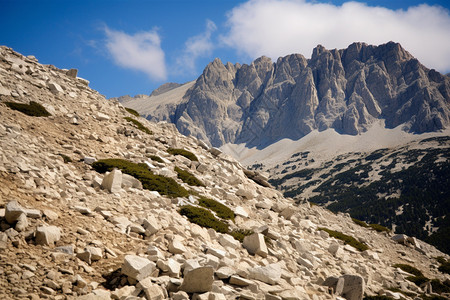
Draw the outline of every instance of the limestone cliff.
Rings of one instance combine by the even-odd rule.
[[[342,134],[355,135],[365,131],[377,119],[384,119],[387,127],[392,128],[402,125],[405,131],[419,133],[441,130],[450,124],[450,78],[434,70],[429,70],[397,43],[390,42],[379,47],[355,42],[346,49],[338,50],[328,50],[319,45],[313,51],[311,60],[299,54],[280,57],[275,63],[266,57],[258,58],[249,65],[223,64],[218,58],[210,63],[182,99],[178,99],[176,108],[171,104],[165,109],[159,108],[156,119],[152,110],[143,111],[133,105],[133,101],[126,103],[153,120],[171,120],[182,134],[195,136],[218,147],[226,143],[244,143],[248,146],[265,146],[283,138],[298,139],[316,129],[320,131],[331,128]]]

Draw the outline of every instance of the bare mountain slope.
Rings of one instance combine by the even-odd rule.
[[[210,149],[193,137],[186,137],[179,134],[172,124],[152,122],[129,114],[119,102],[106,100],[102,95],[88,87],[88,81],[76,77],[76,70],[65,70],[39,64],[34,57],[25,57],[6,47],[0,47],[0,222],[0,294],[3,299],[303,299],[323,300],[339,297],[361,300],[365,295],[372,296],[379,294],[412,299],[418,296],[437,296],[433,292],[448,297],[448,276],[440,265],[448,263],[449,257],[425,242],[390,232],[380,233],[373,229],[356,224],[345,214],[334,214],[320,207],[302,203],[298,205],[275,190],[257,184],[245,175],[249,173],[235,160],[214,149]]]

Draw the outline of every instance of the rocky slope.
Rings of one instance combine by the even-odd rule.
[[[181,136],[172,124],[151,122],[132,115],[118,102],[105,100],[103,96],[88,87],[88,82],[76,76],[76,70],[63,70],[39,64],[34,57],[25,57],[3,46],[0,50],[0,242],[0,293],[4,299],[237,299],[362,299],[364,295],[384,294],[391,297],[411,299],[417,296],[443,294],[449,287],[449,276],[436,268],[449,257],[422,241],[388,232],[381,233],[354,223],[347,214],[334,214],[320,207],[303,203],[297,204],[273,189],[259,185],[247,176],[256,179],[235,160],[192,137]],[[111,157],[119,160],[114,161],[120,167],[107,173],[99,173]],[[330,230],[338,231],[356,239],[344,245],[343,236]],[[395,264],[412,265],[423,273],[421,278],[413,269]],[[29,116],[34,113],[43,114],[40,105],[46,108],[48,116]],[[233,212],[227,219],[221,215],[229,209]],[[195,177],[201,184],[191,178],[186,180],[186,172]],[[206,217],[217,223],[205,223]],[[201,227],[193,222],[218,229]]]
[[[390,42],[379,47],[357,42],[342,50],[328,50],[321,46],[315,48],[310,60],[297,53],[282,57],[274,63],[267,57],[258,58],[249,65],[223,64],[218,58],[208,65],[192,87],[181,98],[168,95],[170,105],[160,107],[157,112],[141,105],[146,102],[152,102],[154,97],[147,97],[138,102],[129,101],[126,105],[135,109],[151,120],[171,120],[182,134],[195,136],[217,147],[227,143],[239,144],[244,143],[249,147],[264,147],[284,138],[296,140],[316,129],[322,131],[331,128],[342,134],[356,135],[367,130],[374,121],[384,118],[387,129],[402,125],[407,132],[420,133],[441,130],[450,124],[450,78],[424,66],[397,43]]]

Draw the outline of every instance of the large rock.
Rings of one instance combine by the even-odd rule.
[[[156,264],[146,258],[134,255],[125,255],[124,262],[122,266],[122,273],[133,279],[135,279],[139,281],[148,277],[154,272],[156,268]]]
[[[111,172],[104,176],[101,186],[105,189],[106,189],[112,193],[116,193],[120,191],[122,183],[122,173],[119,169],[115,169],[111,171]]]
[[[7,222],[11,224],[17,221],[19,218],[21,214],[25,214],[25,210],[17,201],[13,200],[13,201],[8,202],[5,208],[5,218]]]
[[[263,257],[267,257],[268,253],[267,247],[264,239],[264,235],[257,233],[253,233],[252,235],[248,236],[245,237],[243,241],[243,247],[247,249],[249,253],[253,254],[257,254]]]
[[[350,300],[359,300],[363,299],[365,286],[365,282],[364,280],[361,276],[355,275],[345,275],[341,277],[344,279],[344,285],[341,294],[345,299]]]
[[[35,235],[36,233],[35,239],[36,243],[40,245],[53,245],[55,242],[60,240],[61,236],[61,229],[55,226],[39,226],[37,229]]]
[[[263,267],[259,267],[251,268],[249,270],[250,277],[257,280],[273,285],[278,283],[281,277],[281,268],[279,264],[270,264],[268,265]]]
[[[193,269],[189,271],[184,274],[184,278],[181,287],[180,285],[180,290],[189,293],[202,293],[207,292],[211,290],[214,279],[214,269],[209,266],[201,267]]]

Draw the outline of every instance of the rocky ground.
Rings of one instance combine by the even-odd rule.
[[[246,176],[244,169],[238,162],[193,138],[181,136],[171,124],[150,122],[132,115],[117,102],[107,100],[97,92],[89,88],[86,80],[76,77],[76,70],[63,70],[39,64],[34,57],[25,57],[5,47],[0,47],[0,295],[5,299],[237,299],[362,299],[364,295],[387,295],[394,298],[411,298],[431,292],[429,284],[418,286],[405,278],[411,275],[393,265],[400,263],[415,266],[428,278],[435,278],[448,284],[449,276],[438,271],[436,257],[445,255],[433,247],[413,238],[401,245],[393,240],[391,233],[381,233],[355,224],[348,215],[332,213],[322,208],[305,203],[297,205],[273,189],[261,186]],[[173,198],[142,188],[139,183],[116,170],[107,175],[98,173],[90,166],[94,161],[106,158],[119,158],[138,163],[146,163],[153,173],[174,179],[189,192],[190,196]],[[230,235],[198,226],[179,213],[181,205],[197,206],[200,195],[217,200],[232,209],[235,215],[234,221],[228,221],[230,228],[252,231],[241,243]],[[51,115],[47,117],[28,116],[5,105],[7,101],[25,103],[34,101],[44,106]],[[368,250],[360,251],[336,238],[320,228],[335,230],[354,237],[368,246]],[[205,186],[190,186],[178,178],[175,167],[192,172]],[[185,149],[195,154],[199,161],[168,153],[168,148]],[[124,117],[136,119],[150,130],[151,134],[141,131]],[[151,161],[153,155],[159,156],[162,162]]]

